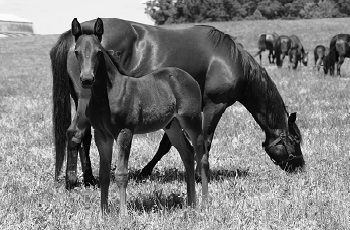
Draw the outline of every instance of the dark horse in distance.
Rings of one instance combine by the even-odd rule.
[[[278,38],[278,34],[276,33],[263,33],[259,35],[258,42],[258,47],[259,51],[254,55],[255,58],[258,54],[259,55],[260,65],[262,65],[262,60],[261,62],[262,57],[261,53],[267,49],[269,52],[268,56],[269,62],[270,64],[274,64],[275,56],[275,48],[276,42]]]
[[[197,162],[202,162],[201,167],[203,171],[202,179],[203,195],[203,201],[207,201],[208,187],[208,164],[201,160],[206,150],[202,133],[201,94],[198,83],[185,71],[175,68],[161,68],[139,78],[134,78],[122,75],[114,63],[113,59],[100,43],[104,32],[103,23],[99,17],[96,21],[93,34],[83,34],[80,24],[76,18],[72,22],[72,32],[76,41],[74,52],[68,59],[74,59],[78,60],[80,79],[75,78],[71,79],[74,86],[81,89],[91,88],[91,96],[85,111],[79,111],[81,115],[77,119],[77,123],[86,124],[86,118],[90,121],[95,131],[95,140],[100,156],[101,207],[103,211],[108,211],[108,195],[113,147],[114,140],[118,141],[119,149],[117,156],[116,182],[120,190],[120,213],[126,214],[126,189],[128,181],[128,162],[133,135],[148,133],[163,128],[172,143],[179,151],[186,170],[188,206],[195,206],[196,200],[194,162],[194,155],[185,151],[178,141],[178,137],[183,131],[187,133],[195,150],[195,154],[198,158]],[[72,72],[76,71],[75,66],[71,66],[72,62],[68,62]],[[77,136],[74,130],[71,136]]]
[[[155,70],[165,67],[177,67],[187,72],[198,82],[202,94],[203,130],[206,146],[209,152],[214,132],[219,121],[226,108],[238,101],[246,107],[266,135],[265,150],[274,162],[286,171],[293,171],[303,166],[304,161],[300,147],[301,135],[295,122],[296,118],[295,113],[289,114],[277,89],[266,70],[261,67],[248,52],[234,42],[230,36],[210,26],[197,26],[181,29],[170,29],[162,27],[151,26],[117,19],[102,19],[104,24],[104,32],[101,45],[112,55],[121,74],[132,77],[139,78]],[[53,75],[53,116],[56,159],[56,168],[55,175],[56,181],[62,168],[67,140],[68,140],[68,158],[66,176],[66,182],[73,187],[76,180],[76,160],[78,150],[80,154],[85,184],[95,183],[91,168],[89,153],[91,138],[91,128],[87,123],[81,131],[75,120],[71,121],[71,115],[70,95],[77,106],[87,106],[79,101],[85,94],[72,85],[72,78],[79,79],[79,72],[69,72],[67,68],[68,62],[78,70],[78,63],[73,60],[67,60],[67,56],[71,56],[74,52],[75,40],[70,30],[62,34],[50,53]],[[172,145],[166,132],[161,141],[157,153],[150,163],[142,170],[141,175],[149,175],[157,161],[168,152]],[[93,33],[95,19],[81,24],[83,34]],[[68,127],[80,130],[81,136],[81,143],[73,137],[66,137]],[[193,150],[185,136],[181,134],[178,138],[181,143],[186,143],[185,151],[193,154]]]
[[[275,49],[275,53],[276,63],[277,67],[281,68],[283,64],[284,58],[290,53],[288,53],[291,47],[292,43],[292,42],[289,36],[285,35],[280,35],[277,40],[276,42]]]
[[[314,56],[315,68],[319,71],[322,65],[323,67],[323,61],[326,55],[328,55],[329,51],[324,45],[317,45],[314,50]]]
[[[289,59],[290,63],[290,67],[291,65],[293,69],[296,69],[298,65],[299,62],[303,64],[305,66],[307,66],[308,60],[308,52],[306,52],[299,38],[295,35],[291,35],[289,38],[291,39],[291,46],[288,52]]]
[[[335,64],[337,68],[337,76],[340,76],[340,69],[346,57],[350,59],[350,35],[348,34],[338,34],[334,36],[333,36],[330,43],[329,53],[324,59],[324,70],[325,74],[327,74],[329,70],[331,76],[334,75]]]

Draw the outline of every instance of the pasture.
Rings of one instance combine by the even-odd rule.
[[[118,206],[119,200],[116,183],[111,182],[110,190],[111,214],[103,219],[100,214],[100,193],[98,189],[79,187],[67,192],[63,179],[58,183],[54,183],[54,163],[51,112],[52,81],[49,51],[57,39],[57,35],[10,38],[0,39],[0,229],[109,229],[113,228],[134,229],[350,229],[350,223],[350,101],[350,62],[347,58],[341,69],[342,77],[330,77],[313,71],[313,48],[319,44],[329,46],[330,37],[338,33],[349,33],[350,18],[340,19],[328,19],[285,21],[249,21],[210,23],[225,32],[235,36],[252,55],[257,51],[257,40],[259,33],[275,31],[279,34],[297,34],[309,54],[309,65],[290,72],[286,67],[286,58],[282,70],[268,64],[267,52],[263,52],[263,64],[276,84],[290,112],[297,111],[297,123],[303,135],[302,148],[306,163],[305,173],[287,174],[275,166],[261,147],[265,135],[244,107],[237,103],[227,109],[216,130],[209,159],[212,176],[209,186],[211,205],[205,209],[198,208],[193,211],[184,207],[186,190],[183,166],[178,153],[174,149],[159,162],[150,178],[139,182],[133,176],[151,159],[157,148],[161,137],[161,131],[134,137],[129,166],[131,177],[128,187],[129,216],[123,219],[118,219]],[[93,143],[91,153],[94,175],[98,175],[99,156]],[[197,195],[201,190],[201,185],[197,184]],[[188,25],[173,25],[177,27]]]

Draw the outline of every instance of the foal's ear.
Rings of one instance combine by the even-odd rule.
[[[71,25],[71,32],[72,34],[75,38],[76,41],[78,39],[81,34],[82,36],[82,31],[81,26],[77,19],[78,18],[74,18]]]
[[[292,112],[294,113],[291,113],[288,119],[288,124],[292,124],[295,123],[296,119],[296,112]]]
[[[101,43],[103,32],[104,34],[104,30],[103,21],[99,18],[98,17],[95,23],[94,29],[94,33],[98,38]]]

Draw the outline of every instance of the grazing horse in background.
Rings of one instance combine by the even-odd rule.
[[[120,212],[126,215],[126,189],[128,181],[128,162],[133,135],[151,132],[164,128],[172,144],[178,149],[186,169],[188,200],[188,206],[195,206],[196,202],[195,188],[194,155],[182,150],[185,143],[179,143],[178,136],[183,130],[188,134],[200,163],[206,150],[202,133],[201,100],[201,93],[198,83],[186,72],[177,68],[162,68],[139,78],[134,78],[122,75],[108,53],[100,43],[104,32],[102,19],[98,18],[95,24],[93,34],[84,35],[80,25],[76,18],[72,22],[72,32],[76,41],[74,49],[74,54],[70,53],[68,58],[76,59],[80,68],[80,79],[75,78],[71,79],[75,88],[91,88],[91,98],[85,111],[80,111],[83,116],[77,117],[77,124],[85,120],[84,114],[86,114],[95,130],[95,140],[100,156],[100,170],[101,204],[102,211],[108,211],[108,195],[113,145],[114,140],[118,141],[119,149],[117,156],[117,167],[115,176],[120,192]],[[208,187],[208,167],[202,165],[203,173],[202,177],[203,195],[203,201],[207,201]],[[68,65],[74,72],[76,67]]]
[[[289,36],[285,35],[280,35],[277,40],[276,43],[275,49],[276,65],[280,68],[282,67],[284,58],[288,55],[289,49],[290,51],[292,41],[291,40]]]
[[[333,36],[330,43],[330,49],[329,53],[326,57],[325,60],[325,64],[324,68],[325,74],[327,74],[329,69],[331,77],[333,74],[334,76],[334,71],[335,65],[336,63],[337,69],[337,76],[340,76],[340,69],[342,64],[343,64],[345,57],[346,57],[350,58],[350,35],[348,34],[338,34],[334,36]]]
[[[283,101],[275,85],[269,76],[266,70],[261,67],[247,51],[233,41],[231,36],[224,33],[211,26],[195,26],[182,29],[170,29],[162,27],[151,26],[117,19],[102,19],[104,24],[104,32],[101,45],[114,57],[115,63],[122,75],[139,78],[157,69],[165,67],[177,67],[189,73],[199,84],[202,95],[203,132],[207,148],[209,152],[214,132],[220,119],[226,108],[238,101],[250,112],[255,120],[265,132],[266,138],[266,146],[265,150],[272,160],[284,170],[290,172],[302,167],[305,164],[300,147],[301,135],[295,123],[295,114],[288,115]],[[74,54],[75,39],[70,30],[62,34],[50,53],[53,75],[53,120],[56,156],[56,168],[55,175],[56,181],[61,171],[65,154],[66,143],[68,139],[68,154],[67,161],[66,182],[73,187],[76,180],[76,166],[77,152],[81,153],[82,166],[85,184],[94,184],[95,180],[92,174],[89,153],[91,138],[91,127],[87,124],[81,130],[75,119],[71,122],[70,94],[78,108],[87,106],[85,102],[80,103],[85,95],[75,88],[70,79],[79,79],[79,66],[75,59],[67,60],[67,56]],[[141,175],[149,175],[157,161],[168,152],[172,145],[165,132],[155,156],[147,166],[142,170]],[[78,129],[81,134],[81,143],[75,142],[73,138],[66,135],[68,127]],[[95,20],[81,23],[82,30],[84,34],[92,33]],[[181,133],[178,137],[180,143],[186,143],[186,151],[193,154],[193,150],[185,136]],[[71,68],[75,67],[75,71],[68,71],[67,62]]]
[[[323,62],[324,57],[328,54],[329,50],[327,52],[327,48],[323,45],[317,45],[314,50],[314,56],[315,68],[319,71],[321,67],[322,66],[324,65]]]
[[[275,55],[275,45],[278,38],[278,34],[274,32],[275,33],[263,33],[259,35],[258,43],[258,47],[259,51],[254,55],[255,58],[258,54],[259,55],[260,65],[262,65],[262,60],[261,62],[262,57],[261,53],[267,49],[268,51],[269,49],[268,60],[269,58],[269,63],[272,64],[274,63]]]
[[[305,66],[307,66],[308,60],[308,52],[305,52],[304,48],[299,38],[295,35],[291,35],[289,38],[291,39],[291,46],[288,52],[289,59],[290,63],[289,68],[291,65],[293,69],[296,69],[298,65],[299,61],[300,62]]]

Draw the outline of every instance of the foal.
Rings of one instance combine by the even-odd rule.
[[[201,102],[201,93],[198,83],[186,72],[177,68],[165,68],[157,70],[140,78],[133,78],[122,75],[113,59],[101,45],[102,36],[104,32],[102,19],[97,18],[93,34],[83,34],[81,26],[77,19],[73,19],[71,30],[76,42],[74,49],[76,58],[80,68],[80,79],[72,79],[74,85],[81,85],[84,90],[91,88],[91,97],[87,110],[83,111],[95,130],[95,140],[100,157],[101,208],[103,212],[108,211],[108,195],[113,145],[115,139],[119,147],[117,158],[116,180],[120,195],[120,211],[122,215],[126,215],[126,189],[128,181],[128,162],[133,135],[146,133],[158,130],[163,128],[172,142],[179,152],[186,170],[188,206],[196,206],[194,162],[194,155],[184,151],[186,144],[178,138],[182,133],[182,128],[188,135],[194,148],[197,159],[197,163],[201,165],[203,203],[207,200],[208,188],[208,173],[209,167],[207,151],[204,142],[204,137],[202,133]]]

